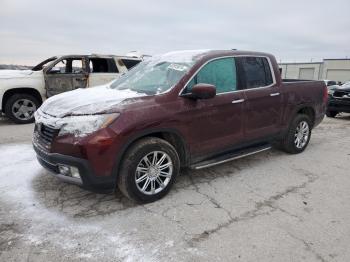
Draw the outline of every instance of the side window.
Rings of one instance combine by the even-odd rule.
[[[65,59],[61,60],[54,65],[54,67],[52,67],[48,73],[51,74],[80,74],[84,72],[83,62],[82,59],[77,59],[67,58],[69,59]]]
[[[135,66],[141,62],[140,60],[132,59],[121,59],[124,64],[127,68],[128,70]]]
[[[83,64],[81,59],[75,59],[73,60],[72,61],[72,71],[70,71],[74,74],[79,74],[83,73]]]
[[[99,58],[90,58],[89,61],[90,73],[118,73],[118,70],[113,59]]]
[[[67,73],[67,60],[65,59],[63,60],[62,60],[55,64],[54,67],[52,67],[48,73],[53,74],[63,74]]]
[[[243,58],[238,58],[240,59],[243,70],[245,76],[245,80],[246,88],[255,88],[267,86],[271,85],[273,82],[271,71],[267,58],[263,57],[241,57]]]
[[[216,90],[217,94],[237,90],[237,86],[236,67],[234,58],[222,58],[210,62],[203,67],[197,74],[189,83],[186,88],[185,92],[190,93],[192,88],[195,84],[201,83],[212,84],[216,86]]]

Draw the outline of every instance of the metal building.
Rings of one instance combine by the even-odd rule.
[[[324,59],[323,62],[296,63],[280,63],[279,65],[282,70],[282,77],[285,78],[298,79],[321,80],[325,79],[343,82],[350,81],[350,59]]]

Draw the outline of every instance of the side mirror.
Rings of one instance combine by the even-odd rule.
[[[212,98],[216,96],[216,88],[214,85],[208,84],[200,83],[193,86],[191,91],[191,95],[190,97],[197,99],[208,99]]]

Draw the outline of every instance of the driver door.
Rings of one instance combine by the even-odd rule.
[[[227,58],[219,58],[212,61],[203,66],[200,70],[192,79],[185,88],[184,93],[190,93],[193,85],[200,83],[212,84],[216,86],[216,97],[209,99],[200,99],[196,100],[190,99],[183,99],[184,104],[183,107],[186,109],[183,114],[183,118],[188,122],[188,127],[190,139],[190,147],[194,158],[198,159],[227,150],[240,142],[243,137],[243,109],[244,93],[238,90],[238,83],[237,79],[235,59],[231,57]]]
[[[81,88],[86,88],[88,79],[88,74],[86,70],[86,65],[84,57],[64,57],[45,71],[45,85],[47,96],[47,98],[57,94],[76,89]]]

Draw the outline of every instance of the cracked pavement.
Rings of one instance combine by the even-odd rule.
[[[0,162],[0,261],[270,261],[350,261],[350,223],[350,114],[344,114],[335,119],[326,118],[313,132],[310,144],[304,153],[297,155],[288,155],[275,149],[229,163],[198,171],[182,170],[174,187],[168,195],[160,201],[145,205],[137,205],[124,197],[118,192],[114,194],[96,194],[62,182],[51,176],[38,164],[30,143],[33,125],[15,126],[0,118],[0,148],[2,155]]]

